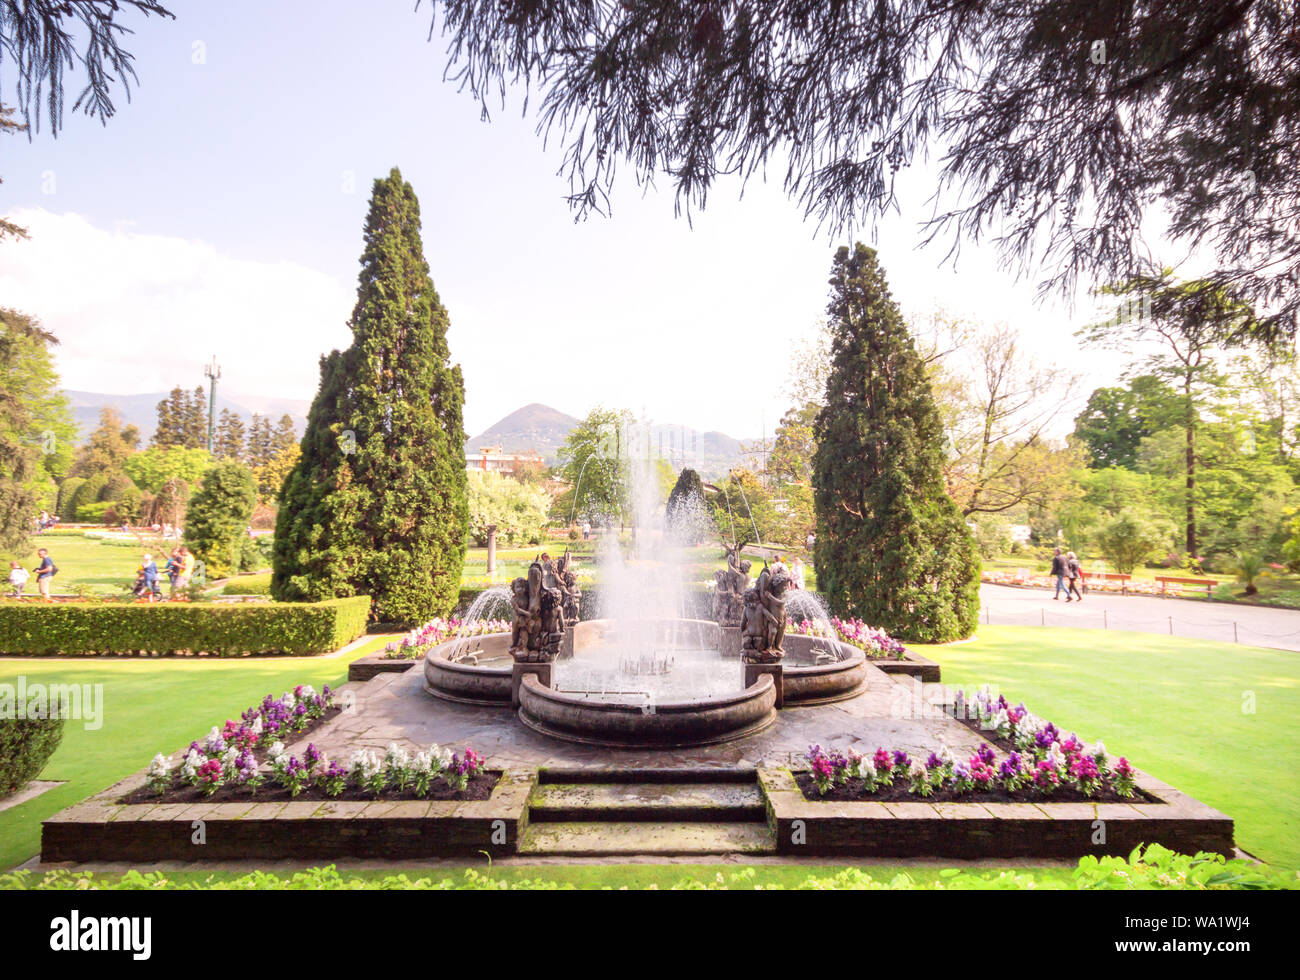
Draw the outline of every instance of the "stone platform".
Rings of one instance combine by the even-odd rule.
[[[393,741],[415,752],[435,742],[458,751],[468,744],[504,775],[489,801],[448,803],[324,802],[124,805],[115,801],[144,782],[144,770],[44,823],[41,862],[79,862],[374,857],[415,860],[477,854],[624,858],[630,855],[745,855],[997,858],[1070,858],[1090,854],[1126,854],[1138,843],[1160,843],[1177,850],[1234,853],[1232,819],[1143,773],[1137,784],[1162,802],[1124,804],[1048,803],[980,804],[829,802],[803,799],[789,771],[807,768],[803,756],[811,743],[870,754],[880,745],[922,758],[946,744],[957,757],[971,756],[984,739],[942,711],[943,689],[906,675],[892,678],[868,664],[866,690],[854,699],[783,709],[763,731],[730,742],[676,749],[620,749],[552,739],[523,725],[512,708],[463,704],[427,695],[421,670],[382,674],[341,689],[350,708],[288,749],[300,757],[308,742],[345,763],[357,748],[382,753]],[[201,826],[205,842],[195,844],[195,828]]]

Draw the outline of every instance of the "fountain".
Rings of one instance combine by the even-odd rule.
[[[814,605],[816,622],[825,621],[825,635],[786,635],[787,615],[806,613],[812,600],[789,587],[789,576],[782,566],[764,567],[751,587],[748,561],[742,561],[736,547],[727,548],[727,571],[717,573],[713,621],[686,617],[683,536],[667,526],[652,457],[632,451],[625,461],[631,505],[632,541],[624,546],[614,534],[604,537],[601,554],[601,618],[579,620],[576,572],[567,553],[558,563],[543,553],[508,590],[498,589],[480,612],[508,602],[513,619],[511,632],[476,636],[473,651],[456,639],[430,649],[425,661],[425,690],[434,696],[472,704],[515,708],[521,724],[553,738],[615,747],[646,748],[712,744],[753,734],[775,723],[778,709],[855,697],[865,689],[866,663],[861,650],[837,640],[823,609]]]

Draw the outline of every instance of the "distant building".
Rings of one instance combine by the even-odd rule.
[[[499,473],[503,475],[514,475],[520,470],[526,468],[540,468],[545,464],[541,454],[530,451],[515,453],[506,453],[499,447],[483,447],[479,449],[466,452],[466,471],[471,472],[478,471]]]

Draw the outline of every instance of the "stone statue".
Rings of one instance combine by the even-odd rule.
[[[741,646],[743,661],[751,663],[777,663],[785,656],[782,647],[786,623],[785,602],[784,596],[790,582],[789,574],[779,569],[775,572],[765,567],[753,587],[745,591]]]
[[[715,588],[713,596],[712,609],[714,619],[720,626],[729,627],[742,626],[744,595],[749,586],[749,576],[750,562],[739,558],[738,549],[727,548],[727,570],[715,572]]]
[[[555,567],[548,555],[543,554],[531,564],[527,577],[516,578],[512,584],[514,617],[510,653],[517,662],[552,662],[558,653],[565,627],[563,597]]]
[[[563,594],[563,609],[566,626],[571,627],[580,619],[581,590],[571,554],[567,549],[557,566],[557,574]]]

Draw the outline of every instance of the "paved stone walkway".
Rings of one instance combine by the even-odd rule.
[[[1188,637],[1296,651],[1300,651],[1300,611],[1274,607],[1145,596],[1127,596],[1091,591],[1083,602],[1054,600],[1050,589],[1007,587],[985,583],[980,588],[980,622],[995,625],[1052,626],[1116,629]]]
[[[790,764],[800,758],[812,743],[870,754],[880,746],[923,757],[946,743],[956,755],[971,755],[982,741],[973,731],[920,700],[930,692],[907,678],[895,679],[868,665],[868,691],[852,700],[780,710],[776,722],[760,733],[718,745],[662,750],[626,750],[567,742],[536,733],[520,722],[511,708],[466,705],[437,698],[424,691],[422,664],[402,673],[383,674],[370,681],[344,688],[355,693],[355,707],[287,749],[300,756],[309,740],[328,755],[346,762],[355,749],[370,749],[381,754],[392,741],[416,751],[436,742],[458,751],[467,743],[497,766],[528,768],[539,766],[618,766],[632,768],[726,768]]]

